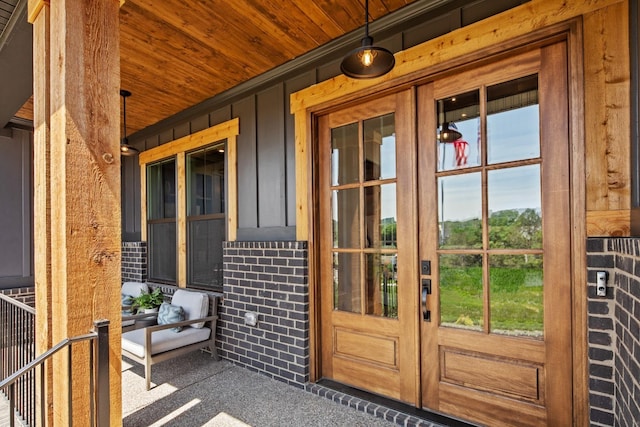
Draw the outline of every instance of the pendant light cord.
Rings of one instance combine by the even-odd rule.
[[[368,16],[369,18],[368,5],[368,0],[365,0],[365,37],[368,37],[369,35],[369,23]]]

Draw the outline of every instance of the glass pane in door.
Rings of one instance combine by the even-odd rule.
[[[336,252],[333,256],[334,301],[334,309],[357,313],[361,312],[360,266],[361,266],[360,254],[356,253],[342,253]]]
[[[478,172],[468,174],[456,175],[438,178],[438,197],[439,207],[438,211],[439,219],[439,245],[441,249],[482,248],[482,207],[481,176]]]
[[[363,121],[364,142],[365,181],[396,178],[396,151],[394,127],[394,114],[389,114],[382,116],[373,118]]]
[[[491,329],[492,333],[514,336],[522,336],[541,339],[543,335],[543,268],[541,255],[523,254],[525,255],[490,255],[490,307]]]
[[[488,172],[488,199],[489,221],[489,247],[493,249],[542,249],[542,220],[540,174],[540,165],[528,165],[519,167],[500,169]]]
[[[540,157],[539,128],[538,75],[532,75],[487,87],[487,152],[489,164],[535,158]]]
[[[441,314],[440,325],[478,331],[483,329],[484,319],[483,296],[483,281],[482,254],[441,254],[439,258],[439,263]]]
[[[334,190],[332,193],[332,206],[333,244],[335,248],[360,248],[360,202],[358,189],[345,189],[343,190]]]
[[[366,264],[365,268],[366,274],[367,306],[366,314],[393,318],[397,318],[398,314],[398,291],[396,254],[374,253],[370,253],[366,255]]]
[[[351,124],[332,129],[331,133],[332,149],[331,154],[332,176],[332,185],[341,185],[351,183],[358,182],[359,178],[359,166],[358,168],[359,154],[358,123]]]
[[[477,166],[481,163],[481,152],[480,103],[480,95],[478,90],[468,92],[437,100],[438,127],[436,137],[438,144],[438,171],[444,171]]]

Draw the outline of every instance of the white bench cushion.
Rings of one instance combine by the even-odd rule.
[[[168,329],[161,330],[152,333],[151,355],[157,354],[207,340],[210,336],[211,331],[208,327],[200,328],[185,327],[179,334]],[[139,357],[143,358],[145,355],[145,328],[122,333],[122,348]]]
[[[143,292],[148,293],[146,292],[150,292],[146,283],[134,282],[124,282],[121,288],[121,295],[128,295],[133,297],[137,297]]]
[[[207,317],[209,306],[209,298],[207,294],[200,292],[179,289],[175,291],[171,300],[171,304],[182,307],[185,314],[185,320],[193,320]],[[204,322],[198,322],[200,323],[191,324],[191,327],[196,328],[201,328],[204,326]]]

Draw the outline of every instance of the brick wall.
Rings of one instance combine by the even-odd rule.
[[[626,238],[590,238],[587,242],[588,292],[588,318],[590,410],[591,426],[637,426],[640,419],[640,245],[640,239]],[[596,271],[605,271],[609,274],[607,285],[607,297],[596,297]]]
[[[27,305],[31,307],[35,307],[35,288],[31,286],[31,287],[14,288],[10,289],[0,290],[4,294]]]
[[[147,279],[147,246],[146,242],[122,242],[122,250],[121,257],[122,263],[121,267],[122,277],[122,282],[132,281],[133,282],[145,282]]]
[[[309,334],[308,255],[306,242],[225,242],[223,250],[224,262],[224,300],[220,309],[219,334],[219,352],[222,357],[249,369],[263,373],[273,378],[301,388],[309,379]],[[258,322],[256,326],[245,325],[244,315],[248,312],[258,313]]]

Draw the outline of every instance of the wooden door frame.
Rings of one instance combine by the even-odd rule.
[[[574,11],[573,14],[542,29],[533,29],[526,25],[516,34],[509,32],[500,39],[487,42],[488,47],[474,51],[474,44],[456,46],[455,53],[441,55],[427,65],[417,58],[424,57],[434,59],[433,52],[441,50],[443,36],[396,54],[396,62],[403,64],[405,68],[397,68],[384,78],[356,82],[341,75],[291,95],[291,110],[295,117],[297,218],[296,239],[308,242],[309,256],[310,382],[320,379],[321,346],[319,329],[320,324],[317,241],[318,221],[315,189],[317,185],[317,116],[382,94],[417,85],[453,73],[560,40],[565,40],[568,46],[569,116],[570,183],[572,280],[571,287],[573,312],[572,316],[573,410],[574,425],[585,425],[589,420],[588,387],[587,313],[586,262],[586,202],[584,123],[583,43],[581,14],[587,10]],[[506,14],[522,12],[519,7]]]

